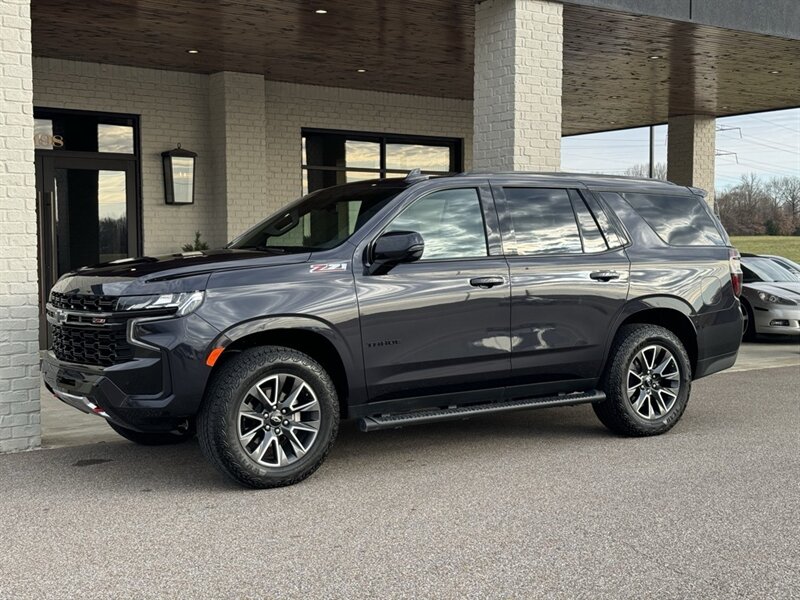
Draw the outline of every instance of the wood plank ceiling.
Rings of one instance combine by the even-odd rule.
[[[272,80],[457,98],[471,98],[473,84],[474,0],[205,0],[108,0],[86,3],[69,0],[32,0],[33,52],[37,56],[203,73],[225,70],[260,73]],[[668,116],[694,113],[719,115],[800,106],[800,41],[569,5],[564,5],[564,135],[664,122]]]

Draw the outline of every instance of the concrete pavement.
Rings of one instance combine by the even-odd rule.
[[[621,439],[604,431],[588,406],[499,415],[482,419],[363,434],[346,425],[328,461],[310,480],[291,488],[253,492],[229,484],[204,462],[195,443],[165,448],[144,448],[122,441],[0,456],[0,544],[10,549],[0,561],[0,598],[171,598],[176,597],[260,598],[643,598],[791,598],[800,591],[800,534],[796,524],[800,503],[800,459],[797,429],[800,368],[788,367],[717,375],[696,383],[685,417],[668,435],[645,439]]]

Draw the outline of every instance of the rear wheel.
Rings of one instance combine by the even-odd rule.
[[[297,483],[312,474],[324,461],[338,431],[339,415],[337,395],[330,377],[316,361],[296,350],[280,347],[261,347],[244,351],[222,366],[209,387],[198,421],[198,437],[205,456],[226,475],[242,485],[255,488],[269,488]]]
[[[621,328],[614,343],[603,382],[606,400],[593,406],[598,418],[611,430],[622,435],[633,436],[645,436],[662,434],[672,428],[684,412],[689,397],[691,384],[691,366],[685,349],[677,336],[663,327],[644,324],[632,324]]]
[[[109,421],[108,423],[111,428],[120,435],[128,440],[141,445],[151,446],[168,445],[182,443],[192,438],[195,433],[194,429],[191,425],[183,430],[177,430],[170,432],[141,432],[125,428]]]
[[[743,339],[747,341],[755,341],[757,335],[753,311],[748,302],[742,299],[741,305],[742,307],[743,317],[745,321]]]

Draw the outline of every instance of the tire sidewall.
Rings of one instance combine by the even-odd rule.
[[[616,367],[621,370],[617,381],[618,389],[614,391],[619,395],[622,407],[632,421],[641,429],[655,433],[668,430],[680,419],[688,401],[691,385],[691,367],[686,352],[682,345],[670,335],[652,332],[645,335],[640,335],[640,339],[625,352],[619,356],[619,361]],[[680,378],[680,391],[674,404],[664,417],[655,420],[648,420],[643,417],[634,409],[627,392],[627,372],[635,356],[644,348],[654,344],[662,345],[674,355],[678,367]]]
[[[224,397],[217,396],[214,400],[224,402],[224,410],[220,411],[221,422],[213,424],[215,441],[221,452],[220,458],[232,469],[243,471],[246,477],[267,485],[280,485],[293,482],[303,478],[315,470],[327,453],[338,430],[338,404],[332,383],[327,375],[317,363],[296,351],[274,348],[273,358],[259,367],[248,369],[248,374],[234,386],[225,386]],[[266,467],[258,464],[246,453],[239,440],[238,433],[238,415],[240,403],[250,388],[263,378],[279,373],[284,373],[302,378],[312,389],[320,405],[320,426],[312,447],[302,458],[284,467]]]

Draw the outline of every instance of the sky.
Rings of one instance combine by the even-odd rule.
[[[719,191],[735,185],[744,174],[754,173],[765,178],[780,176],[800,176],[800,108],[721,118],[717,120],[715,188]],[[639,128],[626,130],[566,137],[562,141],[562,171],[592,172],[623,174],[627,168],[637,164],[647,164],[649,149],[649,128]],[[667,148],[667,125],[660,125],[655,128],[655,162],[666,162]]]

